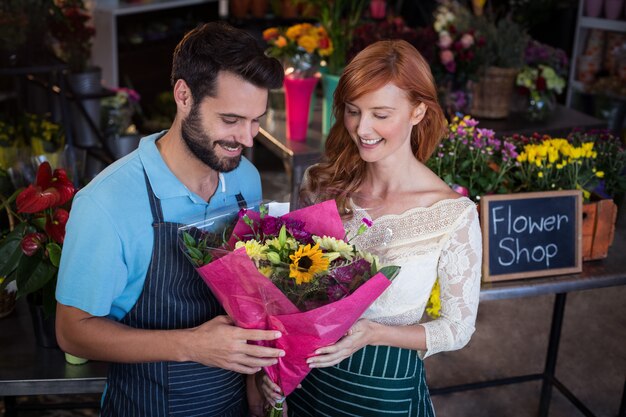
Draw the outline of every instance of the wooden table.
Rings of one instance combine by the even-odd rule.
[[[310,126],[306,140],[302,142],[293,141],[286,139],[286,126],[283,114],[269,112],[255,140],[282,160],[290,182],[290,198],[291,208],[296,207],[299,189],[304,171],[311,165],[321,160],[325,139],[321,132],[321,111],[316,108],[312,122]],[[508,119],[495,120],[481,119],[479,127],[493,129],[499,137],[516,133],[529,135],[535,132],[546,133],[555,136],[566,136],[572,129],[577,127],[587,129],[606,128],[606,122],[569,108],[562,106],[558,106],[552,118],[546,122],[528,122],[519,114],[511,114]]]
[[[433,395],[505,384],[520,383],[539,379],[543,380],[540,405],[540,416],[547,416],[553,387],[557,388],[587,416],[595,416],[555,376],[556,361],[567,292],[626,285],[626,236],[626,227],[622,226],[616,230],[615,241],[610,249],[608,259],[583,263],[583,273],[510,281],[504,281],[482,284],[480,296],[481,301],[556,294],[548,352],[544,373],[511,377],[496,380],[430,390]],[[0,397],[5,396],[5,405],[9,406],[7,417],[11,416],[15,396],[51,394],[68,394],[101,393],[105,384],[107,363],[91,362],[77,366],[67,364],[61,351],[57,349],[49,349],[36,346],[29,314],[25,304],[20,302],[16,311],[9,316],[0,320]],[[619,417],[626,417],[626,413],[622,410]],[[626,409],[623,403],[620,410]]]

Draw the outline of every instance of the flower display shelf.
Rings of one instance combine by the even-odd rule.
[[[607,257],[609,247],[613,243],[617,213],[617,207],[612,199],[604,199],[597,201],[583,204],[582,243],[582,253],[584,261],[602,259]]]

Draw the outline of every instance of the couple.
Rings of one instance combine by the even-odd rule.
[[[175,50],[171,78],[177,113],[171,129],[145,137],[136,151],[110,166],[79,192],[74,200],[63,250],[57,290],[57,338],[63,350],[81,357],[112,362],[102,405],[101,416],[257,416],[280,395],[278,388],[262,374],[261,368],[278,362],[283,350],[247,344],[248,340],[275,340],[280,332],[236,328],[177,246],[176,233],[181,220],[208,215],[221,208],[261,200],[260,174],[240,153],[251,145],[267,106],[268,90],[282,86],[283,72],[280,62],[266,56],[253,37],[222,23],[208,23],[187,33]],[[327,198],[321,190],[337,188],[375,197],[383,203],[367,213],[376,222],[372,230],[356,242],[362,249],[378,253],[384,262],[403,266],[400,276],[338,343],[318,350],[310,360],[312,372],[288,399],[289,415],[358,416],[434,416],[425,381],[422,359],[435,353],[463,347],[473,333],[480,285],[481,238],[475,204],[455,193],[423,164],[436,147],[446,125],[429,68],[417,51],[404,41],[385,41],[366,48],[345,68],[334,98],[336,122],[327,139],[325,161],[309,169],[301,193],[302,200],[310,204]],[[434,280],[440,278],[442,318],[418,325]],[[349,208],[349,201],[337,201],[339,207]],[[347,229],[358,227],[346,219]]]

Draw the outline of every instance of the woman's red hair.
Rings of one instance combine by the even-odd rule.
[[[357,147],[344,126],[345,101],[351,102],[390,83],[403,90],[414,107],[423,102],[427,108],[423,120],[413,127],[411,134],[411,145],[414,156],[421,162],[425,162],[432,154],[446,131],[447,123],[437,98],[437,91],[429,65],[415,48],[404,40],[388,40],[374,43],[363,50],[346,66],[334,94],[334,114],[336,121],[330,131],[326,141],[324,161],[308,169],[308,179],[300,193],[301,204],[309,204],[329,199],[336,199],[340,210],[345,209],[347,204],[346,197],[358,188],[364,176],[366,163],[361,159]]]

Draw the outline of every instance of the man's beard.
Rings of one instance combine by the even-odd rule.
[[[181,135],[187,147],[192,154],[206,165],[212,169],[219,172],[229,172],[237,168],[241,160],[241,156],[219,158],[214,148],[221,144],[233,148],[241,146],[239,143],[215,140],[213,140],[203,131],[200,113],[199,112],[199,106],[194,105],[190,111],[189,115],[181,122]]]

